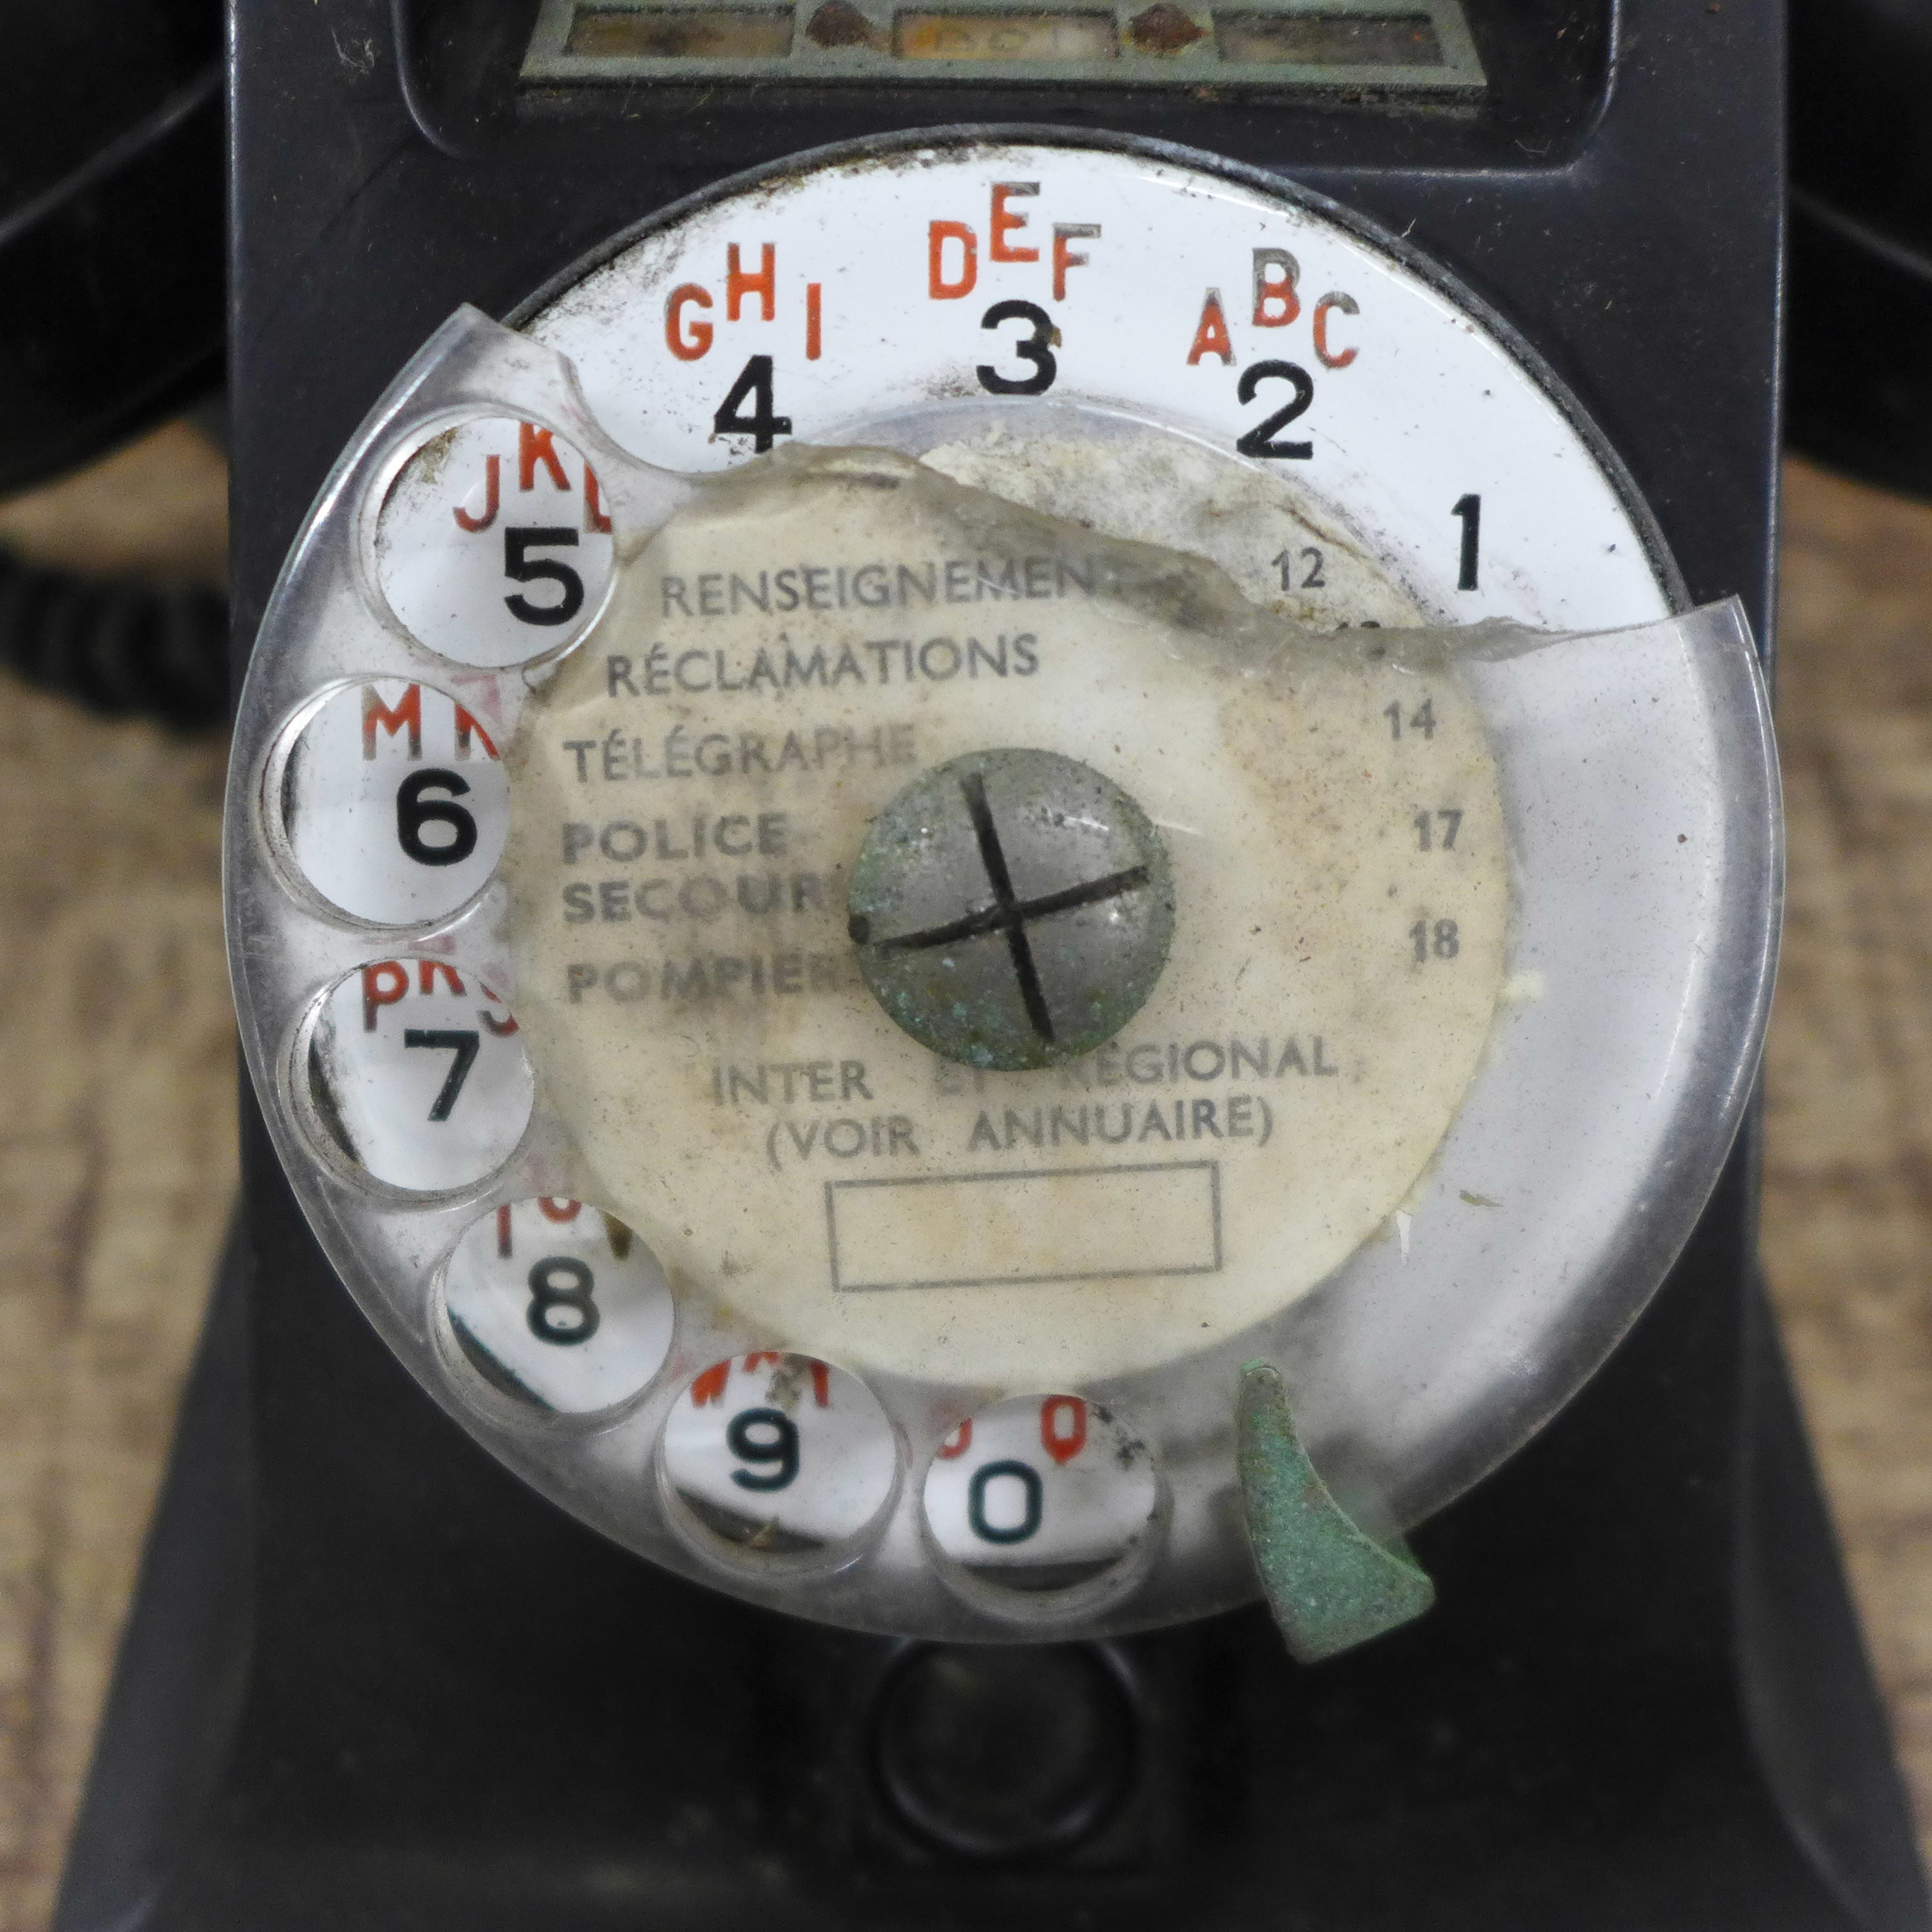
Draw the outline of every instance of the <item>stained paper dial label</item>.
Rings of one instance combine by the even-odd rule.
[[[1146,1367],[1228,1337],[1305,1292],[1401,1210],[1479,1065],[1504,972],[1510,888],[1493,754],[1454,673],[1354,651],[1215,655],[1143,598],[1130,610],[1086,580],[1068,529],[1157,544],[1217,567],[1252,608],[1330,634],[1502,618],[1552,628],[1644,622],[1670,608],[1642,526],[1586,432],[1464,299],[1340,218],[1136,154],[986,143],[830,166],[698,208],[620,250],[530,321],[531,334],[566,354],[598,421],[636,457],[687,473],[776,459],[686,512],[620,568],[606,616],[540,694],[511,762],[519,1001],[552,1095],[604,1190],[693,1283],[776,1339],[854,1363],[1019,1388]],[[1173,954],[1152,997],[1112,1042],[1078,1064],[1027,1074],[970,1070],[920,1052],[870,1000],[854,968],[845,896],[869,824],[910,782],[950,760],[1006,748],[1072,758],[1131,795],[1161,830],[1178,893]],[[926,463],[916,488],[882,482],[886,460],[812,475],[807,446],[881,443]],[[932,472],[1060,520],[1046,536],[934,494]]]
[[[858,1365],[975,1382],[1074,1380],[1146,1366],[1226,1337],[1301,1294],[1384,1224],[1430,1160],[1482,1054],[1502,973],[1508,893],[1496,775],[1479,722],[1450,669],[1397,662],[1366,630],[1312,641],[1282,628],[1238,638],[1243,600],[1178,554],[1111,547],[897,457],[799,454],[747,472],[672,522],[627,572],[608,620],[532,703],[509,761],[519,1016],[551,1096],[613,1204],[667,1264],[764,1328]],[[970,754],[1017,746],[1081,761],[1137,800],[1170,854],[1175,914],[1168,959],[1150,998],[1116,1039],[1068,1064],[1023,1073],[980,1070],[925,1051],[881,1010],[856,971],[847,901],[854,862],[880,809],[918,774]],[[776,566],[823,578],[828,608],[802,614],[707,602],[696,586]],[[945,584],[987,580],[1012,589],[998,604],[949,607]]]

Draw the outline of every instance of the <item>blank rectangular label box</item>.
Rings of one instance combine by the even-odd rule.
[[[1200,1162],[827,1183],[826,1193],[832,1286],[839,1292],[1000,1286],[1214,1273],[1222,1265],[1218,1162]]]

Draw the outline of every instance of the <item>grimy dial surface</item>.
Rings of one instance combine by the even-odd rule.
[[[965,527],[928,484],[792,464],[682,514],[633,562],[596,634],[536,697],[512,760],[519,1015],[600,1186],[680,1274],[770,1334],[865,1367],[962,1384],[1082,1385],[1220,1343],[1306,1292],[1388,1220],[1430,1158],[1480,1057],[1502,980],[1510,889],[1496,773],[1457,679],[1310,658],[1275,684],[1208,671],[1159,626],[1110,616],[1049,537]],[[687,472],[802,444],[893,441],[952,477],[1103,532],[1176,544],[1220,564],[1254,602],[1316,627],[1502,616],[1543,626],[1636,622],[1669,608],[1643,536],[1582,436],[1532,376],[1453,298],[1330,219],[1136,156],[1019,146],[827,168],[706,209],[625,250],[530,320],[530,333],[570,356],[592,412],[634,455]],[[950,1066],[892,1026],[860,987],[844,928],[854,859],[880,810],[922,770],[1011,746],[1072,756],[1124,787],[1151,815],[1174,859],[1175,941],[1157,989],[1112,1042],[1073,1064],[1027,1074]]]
[[[601,1190],[664,1262],[764,1330],[856,1366],[956,1384],[1078,1388],[1222,1343],[1307,1291],[1388,1220],[1438,1144],[1483,1052],[1503,974],[1509,890],[1500,792],[1480,723],[1455,674],[1376,661],[1371,642],[1246,648],[1174,616],[1170,583],[1149,597],[1101,594],[1107,552],[1079,529],[1012,514],[890,453],[822,460],[803,449],[774,457],[673,520],[632,566],[598,632],[532,700],[511,758],[510,880],[519,1021]],[[827,585],[833,609],[730,611],[730,586],[762,597],[785,574]],[[1155,893],[1172,920],[1148,991],[1136,904]],[[878,921],[895,992],[875,1000],[854,949]],[[1052,1051],[1096,1005],[1108,1018],[1080,1052]],[[948,580],[1000,593],[975,607],[941,602]],[[686,616],[676,598],[716,584],[721,609]],[[877,605],[837,610],[838,584],[878,592]],[[1108,1006],[1114,986],[1132,980],[1137,1011]],[[869,877],[854,860],[882,836]]]
[[[1562,985],[1514,967],[1528,902],[1552,881],[1566,929],[1598,902],[1540,824],[1564,785],[1524,724],[1622,761],[1574,820],[1648,855],[1670,908],[1640,975],[1670,1010],[1612,1016],[1618,1041],[1677,1040],[1678,956],[1720,916],[1729,752],[1708,700],[1730,686],[1668,626],[1637,650],[1641,692],[1601,638],[1564,673],[1477,665],[1397,631],[1502,620],[1558,632],[1646,624],[1676,601],[1668,562],[1612,458],[1505,330],[1423,263],[1313,200],[1144,148],[953,138],[796,162],[647,224],[529,308],[518,335],[454,318],[346,454],[272,603],[238,731],[230,906],[248,1052],[307,1206],[364,1306],[427,1385],[532,1481],[633,1547],[747,1594],[868,1627],[989,1636],[1126,1627],[1204,1612],[1252,1588],[1232,1463],[1233,1372],[1252,1353],[1312,1372],[1324,1430],[1372,1490],[1429,1495],[1456,1400],[1493,1441],[1498,1375],[1480,1339],[1541,1333],[1544,1220],[1501,1216],[1490,1188],[1527,1154],[1510,1110],[1529,1090],[1564,1147],[1574,1109],[1543,1064],[1588,1060],[1575,1007],[1599,962],[1565,952]],[[922,955],[1036,1028],[1034,1059],[976,1058],[982,1016],[893,1017],[904,974],[878,949],[952,935]],[[1658,1157],[1635,1114],[1628,1158],[1592,1166],[1622,1202]],[[1670,744],[1670,824],[1618,801]],[[1426,1401],[1402,1395],[1408,1325],[1432,1342]],[[1583,1199],[1600,1280],[1618,1202]],[[999,980],[1024,928],[1035,982]],[[1540,1170],[1520,1201],[1571,1197]]]

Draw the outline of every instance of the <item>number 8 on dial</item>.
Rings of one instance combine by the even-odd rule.
[[[611,1408],[644,1390],[661,1369],[670,1348],[674,1323],[671,1291],[656,1258],[624,1222],[608,1212],[576,1200],[541,1197],[497,1205],[470,1224],[443,1272],[442,1302],[450,1338],[467,1368],[490,1387],[530,1408],[562,1414],[592,1414]]]

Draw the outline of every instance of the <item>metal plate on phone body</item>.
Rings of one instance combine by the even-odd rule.
[[[545,0],[520,72],[526,88],[703,80],[820,84],[888,80],[893,85],[981,82],[1198,88],[1250,94],[1312,94],[1380,101],[1426,98],[1442,110],[1474,107],[1486,92],[1481,61],[1458,0],[1417,0],[1398,8],[1372,0],[1246,0],[1222,8],[1175,5],[1173,0],[1122,0],[1119,5],[1024,5],[1006,0],[933,0],[898,5],[875,0],[801,0],[796,6],[691,4],[689,0]]]

